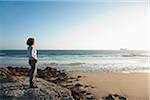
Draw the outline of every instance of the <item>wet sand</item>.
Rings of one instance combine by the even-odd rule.
[[[149,95],[150,95],[149,91],[150,87],[149,89],[150,81],[149,83],[150,77],[150,73],[147,72],[143,73],[145,72],[139,73],[141,72],[133,73],[111,73],[107,74],[97,73],[89,73],[77,72],[73,72],[69,74],[73,76],[77,76],[79,75],[83,77],[78,81],[80,82],[78,83],[82,83],[81,84],[90,86],[90,85],[94,88],[88,88],[90,92],[96,96],[98,100],[103,100],[102,97],[108,96],[110,94],[117,94],[121,96],[123,96],[127,98],[127,100],[150,100]]]

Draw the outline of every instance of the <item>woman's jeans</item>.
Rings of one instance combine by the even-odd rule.
[[[37,71],[37,66],[36,65],[37,61],[35,60],[29,60],[29,65],[31,66],[30,75],[30,82],[29,80],[30,84],[31,88],[33,86],[35,86],[35,79]]]

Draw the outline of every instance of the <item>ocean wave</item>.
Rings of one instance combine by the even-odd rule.
[[[136,53],[138,54],[134,54],[130,53],[132,54],[128,53],[120,53],[122,54],[117,54],[103,55],[89,55],[88,57],[98,58],[102,58],[105,57],[103,58],[107,57],[105,58],[112,57],[148,57],[148,54],[140,54]],[[85,57],[87,57],[86,55]]]
[[[63,62],[61,63],[59,62],[50,62],[52,63],[48,63],[44,65],[55,66],[59,66],[64,67],[65,66],[70,67],[74,66],[81,67],[86,67],[84,68],[89,67],[93,68],[91,67],[104,68],[102,67],[110,68],[122,68],[129,67],[133,68],[137,67],[138,68],[139,67],[148,66],[147,63],[143,62],[138,62],[140,63],[134,62],[123,62],[125,63],[121,62],[120,63],[118,62],[111,62],[105,63],[107,62],[97,63],[93,63],[89,62],[91,63],[87,62],[65,62],[67,63]]]
[[[5,56],[7,54],[4,53],[0,53],[0,56]]]
[[[123,66],[120,64],[94,64],[96,65],[92,64],[85,64],[78,66],[75,67],[71,66],[67,65],[69,66],[63,64],[59,64],[56,66],[50,66],[56,68],[57,68],[61,70],[63,70],[69,72],[67,71],[75,72],[73,71],[86,72],[94,72],[109,73],[117,73],[124,72],[133,71],[146,70],[150,70],[150,67],[141,65],[123,65]]]
[[[148,53],[147,55],[145,54],[124,54],[120,56],[125,57],[148,57]]]
[[[84,64],[85,64],[87,63],[79,62],[74,62],[72,63],[66,64],[72,66],[76,66]]]
[[[78,66],[83,65],[85,65],[83,64],[88,65],[88,63],[80,62],[76,62],[64,63],[60,63],[52,62],[48,64],[44,64],[46,65],[53,66],[60,66],[58,65],[67,66]]]

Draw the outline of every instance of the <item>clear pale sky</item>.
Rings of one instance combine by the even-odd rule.
[[[147,0],[113,0],[113,2],[110,0],[85,1],[85,0],[81,1],[77,1],[65,0],[67,1],[59,0],[56,1],[32,1],[24,2],[26,1],[18,2],[10,2],[12,1],[4,2],[0,1],[0,49],[26,49],[27,45],[26,46],[26,41],[28,37],[34,37],[37,42],[37,49],[117,49],[121,48],[138,49],[147,49],[147,31],[148,23],[147,25],[148,17],[148,7]]]

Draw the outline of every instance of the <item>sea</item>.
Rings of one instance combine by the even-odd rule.
[[[149,58],[148,53],[148,51],[132,50],[38,50],[38,59],[39,59],[37,64],[38,68],[53,67],[63,71],[69,72],[71,71],[90,72],[99,72],[103,73],[108,72],[106,73],[113,72],[120,72],[139,71],[143,71],[150,70],[150,67],[148,63]],[[27,51],[25,50],[0,50],[0,67],[9,67],[7,66],[16,67],[26,67],[30,68],[29,64],[28,63]]]

